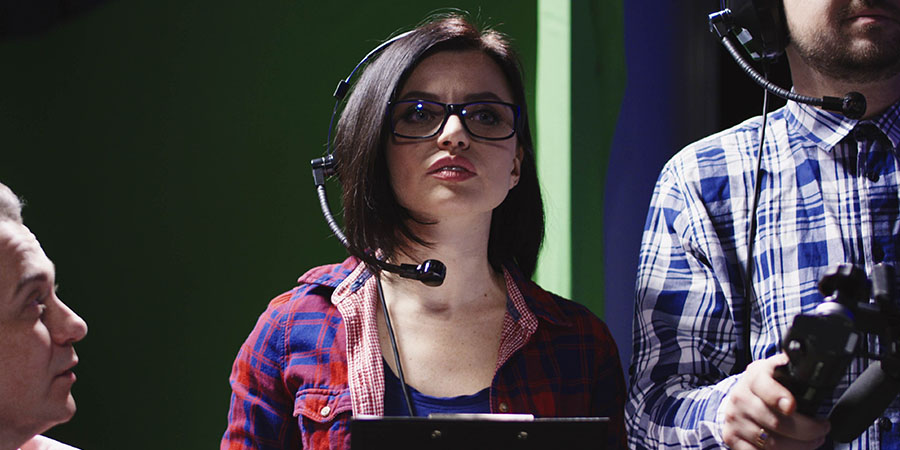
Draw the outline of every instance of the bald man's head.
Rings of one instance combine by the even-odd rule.
[[[22,206],[22,202],[9,187],[2,183],[0,183],[0,221],[12,221],[20,224],[23,222],[21,214]]]

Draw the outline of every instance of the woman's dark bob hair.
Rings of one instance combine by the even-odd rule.
[[[342,184],[345,228],[349,243],[359,249],[379,249],[387,259],[407,249],[410,242],[429,246],[406,225],[412,219],[409,212],[397,202],[390,184],[385,154],[386,143],[391,133],[387,115],[387,105],[401,89],[405,81],[418,63],[431,54],[443,51],[478,50],[491,57],[500,67],[522,112],[515,137],[524,154],[519,182],[493,212],[488,248],[488,259],[493,268],[499,272],[504,263],[515,263],[528,278],[533,275],[544,234],[544,217],[542,200],[536,172],[533,143],[528,123],[527,106],[518,58],[503,35],[493,30],[480,30],[460,15],[452,14],[436,18],[389,45],[366,68],[359,80],[352,89],[337,126],[334,144],[338,175]]]

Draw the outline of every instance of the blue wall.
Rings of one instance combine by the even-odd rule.
[[[677,2],[653,0],[625,1],[625,53],[627,68],[627,82],[613,142],[605,191],[604,223],[605,229],[606,320],[617,340],[626,371],[631,357],[633,299],[640,243],[649,202],[656,179],[664,163],[684,145],[713,132],[720,126],[718,118],[718,68],[720,53],[716,40],[706,29],[706,14],[718,7],[718,1],[692,2]]]

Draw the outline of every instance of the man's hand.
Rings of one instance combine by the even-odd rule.
[[[741,378],[724,400],[724,422],[722,432],[725,443],[735,450],[749,450],[757,448],[774,449],[814,449],[823,444],[831,425],[826,420],[812,418],[795,412],[796,402],[790,391],[773,378],[775,367],[788,363],[788,356],[782,353],[766,359],[753,362],[747,368]]]

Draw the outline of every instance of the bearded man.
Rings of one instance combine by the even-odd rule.
[[[810,312],[824,300],[816,285],[828,267],[838,263],[851,263],[869,272],[877,263],[900,264],[900,0],[783,0],[783,12],[790,39],[785,49],[795,92],[810,96],[839,96],[854,90],[865,95],[868,112],[858,121],[792,101],[770,114],[762,135],[760,116],[688,146],[671,159],[662,171],[654,191],[643,238],[637,283],[631,387],[626,408],[630,445],[637,448],[838,448],[829,435],[830,423],[819,415],[797,413],[797,399],[772,376],[776,367],[789,361],[781,349],[783,336],[797,314]],[[895,398],[886,411],[846,448],[900,448],[900,403]],[[859,355],[821,410],[826,412],[871,361]],[[759,207],[751,208],[758,150],[763,139]],[[741,350],[741,329],[750,329],[749,352],[751,361],[743,370],[736,356]],[[752,254],[752,290],[743,288],[748,254]],[[754,215],[759,226],[751,243],[748,228]],[[741,323],[748,307],[750,324]]]

